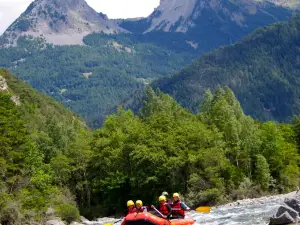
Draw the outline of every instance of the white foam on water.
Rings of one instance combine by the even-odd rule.
[[[213,208],[209,214],[203,214],[195,212],[188,214],[193,217],[196,221],[195,225],[264,225],[268,224],[270,218],[276,211],[278,207],[282,204],[285,197],[289,197],[290,193],[289,195],[284,195],[268,197],[257,199],[249,200],[251,199],[244,200],[239,203],[230,204]]]

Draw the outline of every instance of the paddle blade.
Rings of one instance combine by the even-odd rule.
[[[211,209],[210,207],[206,206],[201,206],[197,208],[196,207],[195,211],[203,213],[210,213]]]

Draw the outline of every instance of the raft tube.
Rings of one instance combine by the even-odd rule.
[[[186,215],[184,219],[173,219],[169,220],[158,217],[150,213],[144,212],[142,213],[136,213],[130,214],[126,216],[122,223],[122,225],[193,225],[195,222],[196,221],[192,218]]]

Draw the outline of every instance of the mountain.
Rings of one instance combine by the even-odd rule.
[[[277,23],[265,28],[260,28],[234,45],[220,48],[204,55],[197,60],[191,65],[186,67],[179,72],[168,78],[154,82],[153,86],[159,88],[164,92],[168,93],[175,97],[182,105],[196,111],[204,93],[208,89],[214,90],[218,85],[230,87],[236,94],[246,113],[252,115],[257,119],[265,120],[270,119],[274,119],[278,121],[286,121],[294,115],[300,113],[300,93],[299,89],[300,83],[299,75],[300,54],[299,49],[300,41],[300,16],[297,16],[287,22]]]
[[[31,36],[44,39],[48,42],[57,45],[70,45],[83,44],[83,37],[94,32],[102,32],[108,34],[122,32],[123,30],[105,15],[101,13],[98,13],[93,9],[83,0],[34,0],[27,9],[6,31],[3,36],[6,38],[6,45],[15,45],[20,36]]]
[[[257,22],[259,20],[261,24],[268,23],[278,20],[287,19],[290,14],[286,9],[271,4],[267,1],[247,0],[242,0],[238,1],[234,0],[190,0],[186,1],[176,0],[161,0],[160,4],[148,19],[151,25],[145,32],[148,32],[156,30],[161,30],[167,32],[192,32],[189,30],[203,30],[211,25],[214,27],[218,26],[224,33],[227,32],[231,33],[231,31],[238,28],[245,31],[248,29],[252,29],[253,26],[257,26]],[[279,1],[276,1],[277,5],[281,5],[284,6],[284,4],[279,4]],[[254,21],[254,16],[256,21]]]
[[[176,0],[161,0],[159,5],[149,17],[136,21],[125,21],[119,25],[132,32],[140,32],[146,34],[150,32],[155,32],[159,31],[171,33],[173,35],[179,33],[183,33],[185,37],[185,42],[194,48],[201,52],[211,50],[222,45],[232,44],[255,29],[260,26],[265,26],[280,21],[286,20],[292,15],[293,10],[277,3],[277,5],[268,1],[244,0],[190,0],[186,1]]]
[[[263,26],[281,20],[285,20],[292,15],[292,10],[269,3],[258,3],[250,1],[238,1],[228,0],[210,1],[206,0],[198,1],[193,5],[191,1],[162,1],[160,5],[150,17],[139,20],[128,20],[124,21],[107,19],[103,14],[99,14],[89,7],[84,0],[69,0],[65,1],[51,0],[36,0],[28,8],[10,27],[0,39],[0,66],[8,69],[22,80],[28,83],[38,90],[60,102],[84,118],[91,127],[99,126],[107,115],[133,96],[138,89],[142,88],[156,79],[170,75],[190,63],[204,53],[221,45],[233,43],[259,26]],[[150,30],[153,22],[161,18],[160,14],[165,14],[168,6],[177,13],[187,15],[187,22],[177,23],[179,28],[187,28],[186,32],[176,32],[177,28],[166,32],[160,29]],[[188,21],[192,21],[194,25],[190,27]],[[191,7],[194,7],[192,14],[186,13],[191,11]],[[185,7],[177,7],[183,2]],[[170,13],[168,17],[174,15]]]
[[[277,5],[285,7],[288,7],[292,9],[299,9],[300,7],[300,2],[297,0],[266,0]]]

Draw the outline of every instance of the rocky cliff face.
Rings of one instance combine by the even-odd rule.
[[[27,9],[6,31],[3,36],[6,40],[6,45],[16,45],[16,42],[20,36],[30,36],[42,38],[48,42],[57,45],[69,45],[82,44],[83,37],[93,32],[116,33],[124,31],[114,22],[108,19],[106,15],[97,12],[93,9],[83,0],[35,0]]]
[[[5,92],[3,91],[8,91],[8,86],[5,79],[0,75],[0,91]]]
[[[0,75],[0,92],[5,92],[10,93],[9,90],[9,88],[5,79],[5,78]],[[12,101],[18,106],[22,105],[21,104],[19,96],[12,95],[11,98]]]
[[[292,5],[293,0],[286,1],[280,0],[188,0],[184,1],[180,0],[161,0],[160,4],[148,19],[150,25],[146,32],[154,31],[177,32],[188,32],[189,30],[198,26],[217,25],[221,25],[219,29],[226,29],[230,26],[235,25],[244,28],[249,26],[248,21],[254,20],[252,19],[256,17],[256,25],[260,22],[263,26],[263,20],[267,19],[272,22],[282,20],[282,16],[287,18],[288,14],[287,10],[280,6],[285,6]]]
[[[275,4],[280,6],[287,7],[294,9],[299,9],[300,7],[300,1],[298,0],[265,0]],[[260,0],[256,0],[258,1]]]

